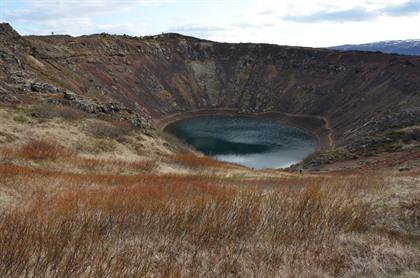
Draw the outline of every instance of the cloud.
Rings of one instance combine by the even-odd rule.
[[[114,23],[98,24],[92,21],[91,19],[82,17],[83,18],[64,19],[58,20],[44,21],[41,26],[33,24],[19,31],[21,35],[40,34],[48,35],[51,31],[57,34],[68,34],[77,36],[80,35],[100,33],[118,34],[120,35],[125,34],[136,35],[138,36],[148,34],[148,26],[144,24],[124,23]]]
[[[276,25],[272,23],[265,23],[246,21],[248,22],[244,22],[234,23],[229,26],[233,27],[237,27],[243,29],[257,29],[267,27],[273,27]]]
[[[173,27],[168,29],[167,32],[181,33],[181,34],[199,37],[202,38],[207,38],[216,32],[221,32],[228,31],[229,29],[225,27],[204,25],[196,23],[189,23],[191,24],[187,24]]]
[[[111,16],[116,13],[129,11],[141,6],[168,3],[175,0],[131,0],[127,1],[111,0],[94,0],[90,1],[58,0],[53,1],[47,0],[26,0],[24,6],[20,8],[7,11],[4,12],[5,21],[22,26],[22,34],[46,34],[53,30],[56,33],[63,33],[75,35],[80,35],[90,33],[106,32],[120,34],[126,33],[138,35],[144,33],[144,26],[137,26],[131,22],[119,22],[102,24],[94,21],[95,16]]]
[[[418,0],[411,0],[404,3],[396,5],[391,5],[386,7],[381,10],[385,15],[397,17],[402,16],[415,15],[419,13],[420,5],[420,1]]]
[[[255,14],[265,16],[268,15],[274,15],[275,13],[275,11],[273,10],[262,10],[264,11],[260,11]]]
[[[360,43],[376,40],[418,38],[417,28],[407,28],[407,26],[416,26],[419,18],[414,16],[417,11],[416,5],[420,0],[353,0],[349,1],[311,0],[262,0],[236,1],[202,0],[198,1],[182,0],[12,0],[0,0],[5,9],[0,10],[3,18],[7,15],[7,20],[22,34],[48,34],[52,32],[78,35],[104,32],[118,34],[142,35],[166,32],[175,32],[216,41],[235,42],[263,42],[283,44],[311,46],[325,46],[352,43]]]
[[[415,15],[419,13],[420,5],[420,0],[410,0],[399,4],[385,5],[372,9],[364,8],[369,5],[352,7],[347,9],[335,10],[327,9],[305,14],[288,14],[280,17],[282,20],[303,23],[333,22],[352,22],[369,21],[381,16],[399,17]]]
[[[192,36],[206,39],[210,39],[221,36],[225,34],[231,34],[247,30],[247,32],[251,32],[256,30],[260,30],[266,28],[274,27],[275,25],[271,23],[267,22],[256,22],[242,21],[239,22],[228,24],[222,26],[212,25],[208,25],[197,23],[192,23],[178,26],[168,29],[167,32],[172,32],[179,33]]]
[[[114,13],[116,12],[127,11],[141,5],[159,4],[169,2],[171,1],[157,0],[134,0],[130,1],[106,0],[84,1],[60,0],[54,1],[32,0],[27,0],[26,2],[30,7],[14,10],[6,13],[5,15],[8,20],[13,21],[36,22],[36,23],[45,21],[58,20],[69,18],[75,18],[88,17],[92,15],[99,14]]]
[[[371,19],[377,16],[379,14],[375,11],[368,11],[362,7],[356,7],[349,9],[345,10],[333,11],[319,11],[311,14],[301,15],[289,15],[283,16],[280,18],[287,21],[302,22],[300,23],[323,22],[352,22],[363,21]]]

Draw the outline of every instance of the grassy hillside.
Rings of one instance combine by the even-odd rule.
[[[40,277],[91,276],[159,276],[164,277],[197,276],[397,276],[411,277],[420,274],[419,223],[420,183],[419,172],[375,171],[332,172],[321,174],[298,174],[274,170],[254,171],[238,166],[221,163],[193,154],[180,152],[185,146],[171,146],[159,137],[148,137],[134,128],[121,133],[122,127],[109,122],[86,118],[71,121],[63,118],[39,118],[30,116],[22,109],[2,109],[0,160],[0,275],[4,277],[19,277],[31,274]]]

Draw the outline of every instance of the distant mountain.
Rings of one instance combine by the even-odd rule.
[[[355,50],[362,51],[379,51],[385,53],[394,53],[406,55],[420,55],[420,39],[415,40],[397,40],[376,42],[364,44],[354,45],[343,45],[339,46],[331,47],[333,49],[345,51]]]

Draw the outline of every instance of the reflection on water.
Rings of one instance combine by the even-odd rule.
[[[271,120],[240,116],[207,116],[205,117],[199,117],[183,120],[170,125],[165,129],[204,154],[214,157],[219,160],[241,164],[245,166],[257,169],[270,168],[284,168],[298,162],[315,150],[316,146],[316,142],[314,138],[300,130]]]

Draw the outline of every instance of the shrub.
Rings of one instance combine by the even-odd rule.
[[[401,143],[397,142],[397,143],[386,144],[384,147],[386,151],[393,152],[397,152],[402,150],[403,149],[403,145]]]
[[[15,122],[22,123],[28,123],[30,122],[29,119],[22,115],[18,115],[13,118],[13,119]]]
[[[11,159],[15,156],[15,152],[13,148],[8,147],[4,147],[0,149],[0,159],[7,160]]]
[[[32,140],[22,146],[17,154],[21,157],[33,160],[50,160],[55,161],[65,157],[71,156],[72,152],[68,150],[59,144],[51,141],[43,140]]]

